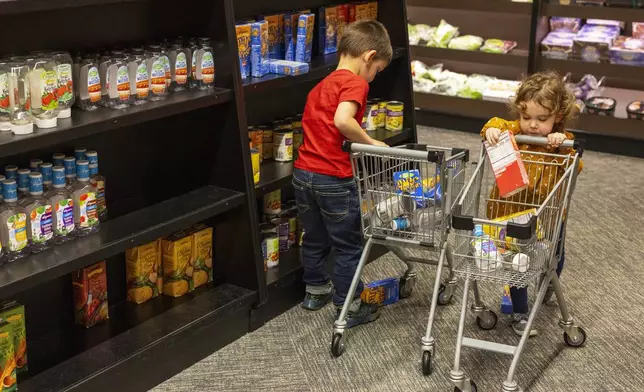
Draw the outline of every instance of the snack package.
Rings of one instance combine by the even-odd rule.
[[[126,250],[126,272],[127,300],[134,303],[139,304],[147,301],[158,296],[162,291],[163,287],[162,270],[162,262],[161,241],[157,240],[131,249]]]
[[[608,62],[610,57],[610,47],[612,46],[614,37],[607,35],[582,34],[580,32],[573,40],[573,57],[574,59],[597,63],[602,62]]]
[[[417,60],[411,62],[412,77],[420,79],[427,79],[432,81],[436,81],[440,79],[443,71],[443,64],[437,64],[432,66],[428,66],[424,63]]]
[[[17,367],[17,375],[22,381],[22,376],[27,372],[28,368],[27,351],[26,328],[25,310],[23,305],[21,305],[14,301],[11,301],[0,305],[0,322],[9,324],[13,341],[15,366]],[[1,362],[3,367],[5,362]],[[7,388],[5,385],[3,391]]]
[[[572,56],[573,41],[575,37],[575,33],[559,32],[551,32],[541,41],[541,54],[546,57],[552,59],[567,59]]]
[[[491,82],[483,92],[483,99],[491,101],[507,103],[510,98],[514,96],[520,85],[520,82],[513,80],[501,80],[497,79],[497,80]]]
[[[484,232],[497,242],[498,247],[517,252],[518,252],[522,249],[518,245],[519,241],[511,237],[507,236],[507,229],[506,227],[508,223],[523,224],[527,224],[532,217],[536,215],[537,211],[535,208],[534,208],[493,219],[492,221],[501,225],[503,225],[503,227],[488,225],[483,225]],[[539,227],[537,227],[537,232],[539,231]]]
[[[509,52],[517,46],[517,41],[511,41],[495,39],[487,39],[484,43],[480,50],[480,51],[488,53],[504,54]]]
[[[637,38],[644,39],[644,22],[632,22],[632,34],[633,38]]]
[[[95,264],[76,271],[72,275],[72,281],[74,297],[75,315],[75,319],[76,323],[88,328],[96,324],[109,318],[108,307],[106,265],[105,260]]]
[[[456,37],[451,40],[448,45],[448,48],[453,49],[461,50],[476,51],[481,47],[483,43],[483,39],[480,37],[472,35],[463,35],[465,36]]]
[[[553,32],[564,32],[577,33],[581,27],[582,23],[581,18],[561,17],[554,16],[550,18],[550,30]]]
[[[297,37],[299,16],[308,12],[304,11],[300,11],[296,12],[293,12],[289,14],[285,14],[284,19],[284,60],[294,61],[295,59],[296,43]]]
[[[213,228],[207,226],[203,224],[199,224],[187,230],[186,234],[192,235],[192,241],[191,264],[194,269],[193,275],[194,287],[196,288],[205,284],[213,281]]]
[[[340,41],[343,33],[346,26],[349,22],[349,4],[344,4],[336,6],[337,20],[337,45]]]
[[[633,38],[633,37],[620,36],[615,39],[610,49],[610,62],[613,64],[618,64],[636,66],[644,66],[644,39]]]
[[[194,290],[194,282],[193,277],[194,269],[191,264],[192,260],[192,235],[187,235],[184,231],[180,231],[162,240],[163,283],[163,294],[174,297],[178,297]]]
[[[12,392],[17,391],[17,379],[16,368],[15,351],[12,325],[6,322],[2,322],[0,325],[0,364],[2,371],[1,378],[2,376],[2,385],[0,389],[3,392]]]
[[[467,80],[461,89],[457,92],[457,96],[465,98],[474,99],[482,99],[484,93],[490,84],[497,80],[496,78],[484,75],[474,74],[469,76]]]
[[[389,305],[398,302],[399,298],[399,279],[397,278],[391,277],[366,284],[362,293],[361,298],[363,302],[380,306]]]
[[[439,25],[433,33],[431,39],[433,40],[426,45],[433,47],[447,48],[449,43],[454,37],[458,35],[458,28],[451,25],[444,20],[441,20]]]
[[[370,6],[369,3],[358,3],[354,5],[355,13],[355,17],[354,21],[364,20],[368,20],[372,19],[371,16]]]
[[[617,27],[621,29],[623,29],[625,26],[624,22],[616,20],[593,19],[587,19],[586,21],[586,25],[593,25],[612,26]]]
[[[338,7],[333,6],[331,7],[321,7],[318,14],[319,26],[318,32],[319,34],[319,54],[324,55],[337,52],[338,37],[337,16],[337,11]]]
[[[280,59],[283,57],[284,45],[284,35],[283,31],[284,27],[284,14],[279,14],[275,15],[265,16],[262,18],[268,22],[268,59]]]
[[[509,131],[505,131],[500,134],[498,143],[493,146],[486,141],[484,143],[490,163],[496,179],[496,183],[499,190],[500,197],[507,198],[527,188],[529,181],[525,167],[521,158],[520,153],[513,134]]]
[[[295,61],[299,62],[308,63],[311,61],[311,54],[314,28],[315,14],[303,14],[299,16],[298,22],[295,55]]]
[[[310,64],[306,63],[284,60],[270,60],[269,63],[269,67],[270,73],[276,74],[287,75],[298,75],[306,73],[309,71],[309,65]]]
[[[410,195],[416,198],[422,199],[423,195],[423,185],[420,174],[419,170],[413,169],[414,170],[409,170],[394,172],[393,177],[396,193],[401,194]]]
[[[251,38],[250,42],[251,50],[251,77],[262,77],[269,73],[268,60],[268,22],[264,20],[251,24]]]
[[[251,61],[250,54],[251,50],[250,46],[251,34],[251,24],[240,24],[236,26],[236,34],[238,49],[239,62],[241,77],[243,79],[250,77],[251,67]]]

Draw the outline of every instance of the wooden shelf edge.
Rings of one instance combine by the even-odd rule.
[[[618,20],[626,22],[639,21],[644,21],[644,9],[638,8],[630,8],[584,5],[564,5],[549,3],[543,3],[541,15],[549,16],[576,17],[586,19],[592,18]]]
[[[532,10],[532,3],[520,2],[514,2],[507,0],[421,0],[406,0],[407,7],[423,7],[434,8],[453,9],[467,11],[476,11],[502,13],[521,14],[529,15]]]
[[[523,49],[515,49],[506,54],[496,54],[477,51],[458,50],[452,49],[430,47],[418,45],[410,45],[411,55],[413,60],[421,58],[432,58],[466,62],[475,63],[481,63],[493,65],[506,66],[520,68],[527,68],[528,58],[528,51]]]

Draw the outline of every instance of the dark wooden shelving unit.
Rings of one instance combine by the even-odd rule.
[[[524,49],[514,49],[506,54],[497,54],[478,51],[456,50],[452,49],[438,48],[416,45],[410,45],[411,54],[413,59],[422,58],[431,58],[465,62],[496,65],[521,68],[526,68],[528,60],[528,51]]]

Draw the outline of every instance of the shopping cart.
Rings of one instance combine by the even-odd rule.
[[[569,215],[571,198],[575,185],[583,143],[579,141],[565,141],[561,147],[574,148],[578,151],[567,155],[520,151],[530,182],[530,188],[507,198],[499,198],[493,173],[486,174],[489,165],[485,148],[482,149],[479,161],[467,185],[456,202],[452,216],[452,225],[455,239],[454,252],[455,266],[454,271],[457,276],[465,279],[454,366],[449,377],[456,387],[455,391],[477,391],[475,382],[466,377],[460,366],[461,348],[466,347],[513,355],[512,362],[502,388],[504,392],[521,391],[514,378],[516,367],[551,281],[562,316],[560,324],[564,331],[564,341],[568,346],[581,347],[586,341],[586,332],[576,325],[568,310],[556,271],[560,255],[557,250],[559,243],[565,241],[565,216]],[[488,282],[519,287],[537,283],[539,290],[524,332],[517,346],[503,344],[464,337],[464,328],[470,287],[473,291],[474,303],[471,308],[479,327],[485,330],[494,329],[498,319],[497,315],[483,304],[478,288],[478,282]],[[548,143],[546,138],[517,135],[516,143],[544,145]],[[487,218],[509,216],[514,218],[498,218],[491,220]],[[487,247],[482,251],[484,242]]]
[[[344,142],[343,149],[351,154],[352,166],[363,208],[362,230],[367,241],[340,315],[334,324],[331,351],[334,356],[340,356],[345,350],[344,336],[347,324],[346,317],[371,248],[375,244],[384,245],[402,260],[408,268],[399,281],[399,292],[402,298],[410,296],[417,277],[411,263],[417,262],[437,265],[435,282],[426,334],[422,339],[423,357],[423,369],[426,374],[431,373],[431,359],[435,342],[431,335],[431,330],[437,303],[446,305],[451,299],[457,282],[452,272],[451,252],[447,245],[447,233],[453,201],[463,188],[465,181],[465,167],[469,157],[468,150],[436,147],[414,144],[391,148]],[[449,275],[445,283],[441,283],[441,275],[444,262],[448,265]]]

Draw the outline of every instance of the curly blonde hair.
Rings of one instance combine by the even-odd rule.
[[[575,99],[574,95],[566,86],[562,77],[556,72],[550,71],[533,74],[524,78],[514,98],[510,103],[510,109],[517,116],[526,110],[526,102],[533,101],[542,106],[558,117],[555,123],[553,131],[558,132],[563,132],[566,127],[570,126],[575,119],[579,111]]]

